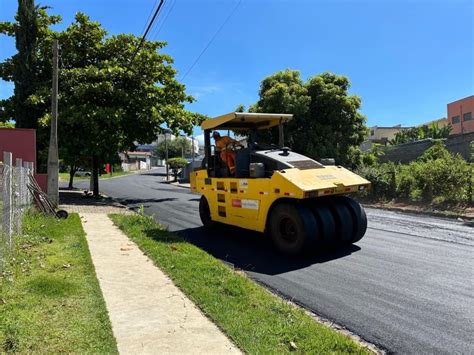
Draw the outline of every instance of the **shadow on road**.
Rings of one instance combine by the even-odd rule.
[[[140,175],[145,176],[155,176],[166,177],[166,173],[165,172],[159,173],[161,172],[155,172],[151,173],[143,173]]]
[[[59,189],[59,199],[61,205],[86,206],[105,207],[111,206],[123,209],[126,209],[126,207],[118,203],[111,198],[101,196],[97,198],[85,194],[84,191],[76,189],[75,190],[63,189]]]
[[[169,187],[167,188],[152,187],[151,189],[158,191],[166,192],[170,193],[170,192],[174,193],[187,194],[191,195],[189,189],[185,188],[170,186],[167,184],[159,182],[159,184],[166,186],[168,185]]]
[[[177,231],[178,234],[183,237],[189,242],[197,246],[217,258],[220,259],[236,268],[246,271],[270,275],[275,275],[304,268],[314,264],[323,263],[336,259],[344,257],[360,250],[360,246],[352,245],[340,250],[322,250],[311,256],[306,256],[292,257],[283,255],[275,251],[272,246],[270,239],[263,234],[234,227],[225,226],[213,231],[209,231],[202,227],[190,228]]]
[[[149,204],[156,203],[172,201],[176,200],[176,198],[161,198],[163,199],[147,198],[142,199],[138,198],[134,198],[136,199],[117,199],[121,204],[126,205],[130,208],[135,209],[142,205],[145,207],[149,207],[149,205]]]

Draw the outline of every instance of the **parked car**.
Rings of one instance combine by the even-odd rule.
[[[75,176],[82,177],[87,177],[91,176],[91,172],[86,170],[82,168],[78,168],[78,169],[75,174]]]

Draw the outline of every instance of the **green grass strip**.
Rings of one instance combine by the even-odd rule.
[[[68,219],[61,220],[36,214],[26,215],[24,223],[24,235],[16,237],[15,259],[6,265],[4,273],[0,278],[0,353],[6,352],[77,353],[117,353],[116,343],[100,288],[96,276],[79,216],[75,214],[70,215]]]
[[[112,175],[108,174],[103,174],[99,176],[99,180],[106,180],[111,178],[125,176],[133,174],[135,172],[131,172],[117,171],[119,172],[114,172]],[[58,177],[60,181],[69,182],[70,177],[69,173],[59,173]],[[78,175],[74,176],[74,181],[79,180],[88,180],[91,178],[88,176],[76,176]]]
[[[237,272],[202,250],[163,228],[149,217],[138,215],[110,215],[111,219],[122,230],[173,280],[175,284],[245,352],[253,354],[288,353],[368,353],[370,352],[348,337],[317,322],[302,310],[277,297],[250,279],[243,272]]]

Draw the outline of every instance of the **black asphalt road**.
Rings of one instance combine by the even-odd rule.
[[[163,175],[158,169],[148,173],[101,181],[101,191],[133,207],[143,205],[147,214],[154,216],[156,220],[183,235],[191,242],[226,262],[246,271],[251,277],[286,297],[324,317],[344,326],[365,339],[391,352],[400,353],[451,353],[474,354],[473,336],[474,306],[473,294],[474,256],[474,229],[458,221],[454,220],[368,209],[369,228],[365,237],[355,245],[341,252],[318,255],[310,259],[299,259],[289,258],[276,254],[268,241],[260,234],[236,228],[227,228],[217,232],[210,233],[202,229],[198,214],[198,195],[190,194],[188,190],[162,183]]]

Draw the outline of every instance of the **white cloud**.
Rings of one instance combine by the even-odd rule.
[[[202,98],[203,96],[216,93],[222,90],[221,86],[217,84],[211,84],[207,85],[189,86],[189,92],[190,90],[192,96],[197,99]]]

